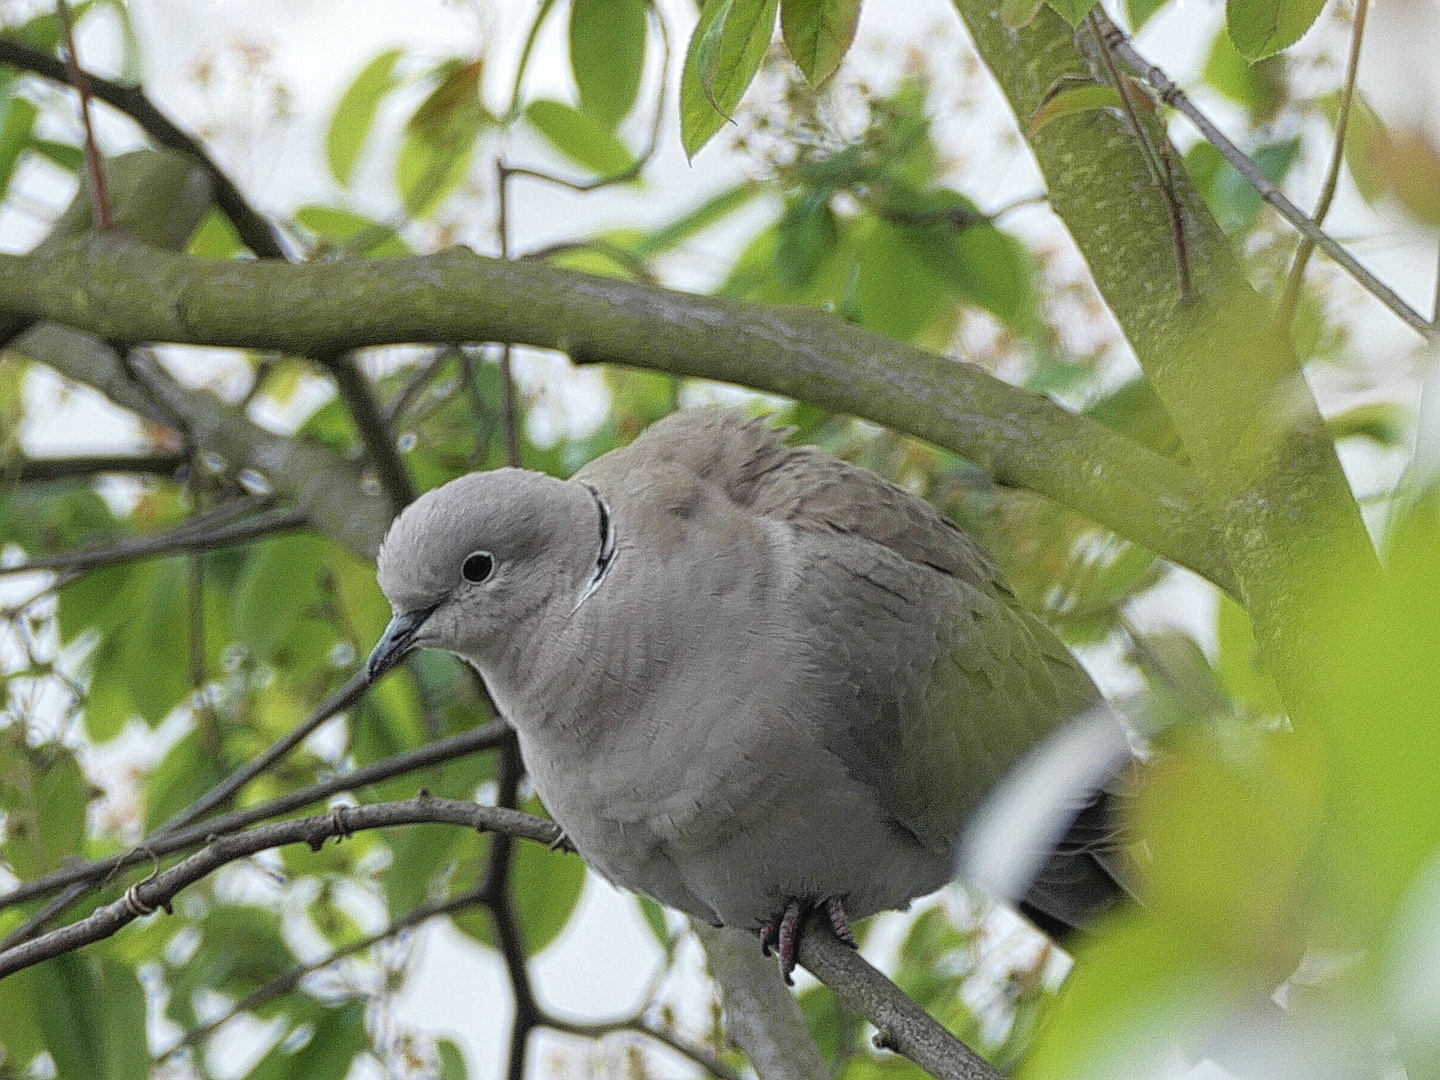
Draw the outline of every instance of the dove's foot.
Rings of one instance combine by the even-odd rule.
[[[777,953],[782,975],[787,985],[793,985],[792,974],[797,964],[799,939],[805,916],[816,908],[823,910],[833,932],[840,941],[853,948],[857,945],[844,910],[842,897],[831,897],[818,904],[793,898],[788,901],[783,911],[760,928],[762,950],[768,955],[773,951]]]

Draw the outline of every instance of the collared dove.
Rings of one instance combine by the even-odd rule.
[[[929,504],[871,473],[812,448],[787,446],[783,433],[738,410],[715,408],[675,413],[566,480],[512,468],[464,476],[418,498],[392,524],[379,555],[378,580],[396,615],[368,663],[374,679],[414,648],[448,649],[477,667],[502,715],[515,727],[534,788],[578,852],[607,879],[714,924],[756,929],[790,975],[802,916],[818,906],[841,938],[850,938],[847,919],[900,907],[952,879],[957,843],[969,812],[1020,757],[1064,721],[1098,701],[1096,687],[1051,630],[1020,605],[984,549]],[[1115,894],[1087,839],[1052,859],[1030,896],[1030,913],[1046,928],[1073,925]],[[1076,823],[1093,837],[1094,817]]]

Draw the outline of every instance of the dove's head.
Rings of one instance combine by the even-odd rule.
[[[573,609],[611,550],[608,512],[596,493],[584,485],[524,470],[507,468],[464,476],[421,496],[394,519],[378,557],[378,581],[395,614],[368,661],[369,678],[376,679],[414,648],[437,648],[455,653],[481,666],[514,649],[516,636],[557,603]]]

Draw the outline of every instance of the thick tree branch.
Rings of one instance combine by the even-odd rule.
[[[1273,332],[1273,313],[1249,283],[1244,266],[1183,170],[1176,170],[1173,197],[1180,201],[1193,276],[1193,302],[1181,303],[1176,293],[1167,196],[1154,188],[1140,149],[1127,125],[1099,110],[1057,118],[1030,140],[1049,187],[1052,206],[1073,235],[1183,444],[1220,523],[1219,548],[1228,558],[1269,665],[1292,707],[1302,708],[1314,681],[1295,628],[1307,624],[1317,599],[1313,576],[1317,558],[1341,560],[1362,573],[1377,566],[1372,548],[1327,431],[1287,341]],[[1071,28],[1044,6],[1031,24],[1015,33],[1000,26],[989,0],[953,0],[1023,128],[1058,80],[1092,74]]]
[[[871,419],[960,453],[988,470],[1000,482],[1041,492],[1228,588],[1233,583],[1201,492],[1184,467],[1042,397],[1003,383],[980,370],[852,326],[822,312],[682,294],[637,283],[592,277],[533,262],[493,260],[458,249],[420,258],[288,265],[274,262],[217,262],[163,253],[114,235],[86,237],[45,253],[0,257],[0,311],[63,323],[110,340],[222,344],[323,355],[362,345],[405,342],[503,341],[562,349],[581,362],[613,362],[752,386]],[[111,392],[115,374],[94,363],[69,365],[65,373]],[[271,453],[283,457],[290,441],[270,435]],[[224,423],[234,454],[246,442]],[[171,405],[183,412],[195,407],[190,399]]]
[[[273,225],[249,205],[240,191],[209,155],[201,143],[184,132],[155,107],[140,87],[130,86],[85,73],[90,94],[131,118],[159,145],[190,155],[200,163],[209,177],[216,203],[234,225],[242,241],[255,254],[263,258],[285,259],[286,249]],[[56,58],[11,39],[0,37],[0,63],[67,86],[70,80],[65,64]]]
[[[279,846],[304,842],[317,851],[332,836],[342,839],[357,831],[413,824],[449,824],[551,844],[561,832],[553,822],[502,807],[438,798],[423,794],[411,800],[352,807],[337,807],[329,813],[260,826],[246,831],[218,837],[182,861],[130,887],[122,898],[98,909],[90,915],[0,954],[0,978],[111,936],[126,925],[158,909],[167,909],[177,893],[230,863]]]
[[[1139,54],[1122,31],[1097,8],[1096,16],[1110,46],[1125,65],[1154,88],[1162,100],[1182,113],[1220,153],[1284,219],[1300,232],[1307,242],[1325,252],[1361,286],[1404,322],[1423,336],[1431,337],[1431,329],[1423,317],[1361,264],[1341,245],[1326,233],[1317,221],[1309,217],[1292,202],[1252,159],[1237,147],[1184,93],[1162,70]]]

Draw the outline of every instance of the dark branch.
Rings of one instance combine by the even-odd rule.
[[[407,467],[398,451],[393,433],[378,405],[369,384],[360,371],[352,354],[341,354],[321,360],[322,365],[334,380],[339,394],[359,433],[376,476],[397,514],[417,496]]]
[[[337,807],[328,813],[266,825],[216,838],[177,864],[130,887],[122,898],[100,908],[85,918],[52,931],[0,954],[0,978],[111,936],[136,919],[168,906],[180,891],[230,863],[279,846],[305,842],[317,852],[327,839],[348,836],[357,831],[413,824],[448,824],[551,844],[560,833],[552,822],[510,809],[421,795],[412,800],[353,807]]]
[[[306,526],[306,517],[301,510],[277,510],[206,529],[198,529],[188,525],[163,533],[96,549],[67,551],[35,558],[19,564],[0,567],[0,576],[45,571],[84,571],[184,552],[211,550],[240,544]]]
[[[210,178],[216,203],[234,225],[242,241],[255,254],[263,258],[283,259],[287,257],[286,248],[274,226],[249,204],[236,186],[209,155],[202,143],[184,132],[157,109],[140,87],[128,86],[85,72],[91,94],[131,118],[159,145],[189,154],[199,161]],[[45,53],[8,38],[0,37],[0,63],[68,86],[70,79],[64,63]]]
[[[159,454],[141,455],[110,455],[52,458],[26,458],[0,465],[0,478],[13,480],[20,483],[39,483],[77,479],[87,479],[106,474],[172,477],[188,463],[184,454]]]

